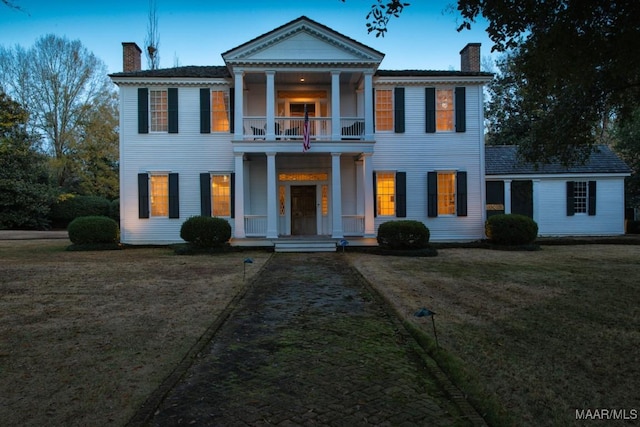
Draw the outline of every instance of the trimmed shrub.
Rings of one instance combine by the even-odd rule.
[[[109,216],[117,222],[121,221],[120,220],[120,203],[119,199],[114,199],[116,200],[111,201],[109,207]]]
[[[198,216],[193,216],[186,220],[181,226],[180,237],[192,245],[203,248],[210,248],[221,247],[225,245],[231,237],[231,227],[227,220],[218,217]]]
[[[51,214],[53,226],[57,228],[64,228],[68,226],[70,222],[79,217],[88,216],[109,216],[110,210],[110,202],[105,198],[97,196],[81,196],[70,194],[61,194],[53,205]]]
[[[69,224],[68,229],[69,238],[71,242],[77,245],[113,243],[117,243],[119,239],[119,233],[118,224],[111,218],[104,216],[83,216],[75,219]]]
[[[430,231],[422,222],[411,220],[397,220],[386,222],[380,225],[378,229],[377,240],[378,244],[383,248],[395,250],[410,250],[427,248],[430,237]]]
[[[485,232],[488,239],[493,243],[501,245],[526,245],[534,242],[538,234],[538,226],[536,222],[528,216],[516,214],[498,214],[488,218],[485,224]]]

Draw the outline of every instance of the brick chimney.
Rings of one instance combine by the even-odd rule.
[[[123,72],[141,71],[141,50],[138,45],[134,42],[122,42],[123,50]]]
[[[460,51],[461,59],[461,72],[480,72],[480,49],[481,43],[469,43]]]

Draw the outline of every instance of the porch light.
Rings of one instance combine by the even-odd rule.
[[[303,76],[301,79],[300,77],[300,82],[304,82],[305,80],[305,79]]]

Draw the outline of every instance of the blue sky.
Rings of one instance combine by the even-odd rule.
[[[411,4],[399,18],[391,20],[388,33],[383,39],[367,33],[365,16],[375,0],[289,0],[266,0],[260,1],[238,0],[156,0],[160,46],[160,64],[161,68],[172,67],[178,61],[180,65],[224,65],[220,54],[303,15],[308,17],[362,43],[386,54],[381,69],[413,69],[458,70],[460,65],[459,52],[468,42],[482,42],[482,57],[490,55],[491,44],[485,32],[486,23],[480,21],[470,30],[456,31],[460,16],[442,11],[455,0],[408,0]],[[85,0],[12,0],[28,13],[18,12],[0,4],[0,45],[6,47],[20,45],[29,49],[40,36],[51,33],[74,40],[78,39],[107,65],[108,72],[120,72],[122,67],[122,42],[134,42],[143,47],[147,29],[149,0],[111,0],[107,1]]]

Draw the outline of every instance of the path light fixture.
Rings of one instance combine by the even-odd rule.
[[[437,335],[435,323],[435,315],[436,313],[424,307],[414,313],[415,318],[416,317],[431,317],[436,345],[438,349],[439,347]]]
[[[342,247],[342,251],[344,254],[345,248],[345,247],[349,245],[349,242],[347,240],[343,239],[341,239],[338,243],[338,245]]]
[[[251,258],[245,258],[243,262],[243,282],[245,281],[246,271],[246,266],[247,264],[251,264],[253,263],[253,259]]]

